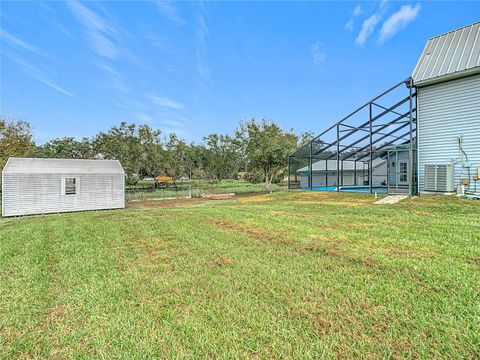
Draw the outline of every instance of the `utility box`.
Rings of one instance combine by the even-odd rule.
[[[454,192],[454,176],[455,176],[453,164],[425,164],[425,181],[424,190],[432,192]]]

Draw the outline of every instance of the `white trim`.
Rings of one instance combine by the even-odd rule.
[[[2,216],[5,216],[5,187],[4,189],[5,184],[4,177],[5,169],[7,169],[7,167],[11,158],[12,157],[9,157],[6,162],[2,170],[2,174],[1,178],[2,182]]]

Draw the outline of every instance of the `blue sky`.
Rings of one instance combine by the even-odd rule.
[[[480,20],[480,2],[399,2],[393,1],[357,2],[128,2],[124,1],[96,2],[2,2],[0,6],[1,50],[0,86],[0,112],[3,116],[23,118],[32,124],[37,142],[42,143],[54,137],[72,136],[76,137],[91,136],[123,121],[148,124],[166,133],[173,132],[190,141],[200,141],[211,132],[232,133],[240,120],[266,117],[298,132],[309,130],[318,132],[383,90],[409,76],[428,38]]]

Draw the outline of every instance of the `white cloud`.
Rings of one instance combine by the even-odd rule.
[[[360,4],[359,4],[354,8],[353,15],[355,17],[360,15],[364,12]]]
[[[152,121],[152,117],[150,115],[140,112],[135,112],[133,115],[139,122],[144,123],[149,123]]]
[[[20,48],[21,49],[29,51],[36,54],[50,58],[50,56],[41,50],[37,47],[23,40],[22,40],[15,36],[2,29],[0,29],[0,34],[2,38],[12,46],[18,49]]]
[[[405,5],[401,7],[398,11],[394,13],[384,22],[380,31],[379,42],[382,43],[393,36],[397,33],[402,30],[410,23],[415,20],[419,13],[421,9],[420,3],[417,3],[414,8],[410,5]]]
[[[347,23],[345,24],[344,29],[348,31],[353,31],[354,25],[354,18],[355,18],[365,13],[365,12],[360,4],[357,4],[354,9],[352,13],[352,15]]]
[[[181,110],[185,107],[184,106],[183,104],[177,101],[171,99],[165,96],[161,96],[151,95],[148,97],[157,105],[161,107],[168,108],[176,110]]]
[[[376,26],[380,20],[379,16],[377,14],[373,14],[362,23],[362,27],[355,41],[357,45],[358,45],[362,46],[370,35],[372,34]]]
[[[207,39],[209,34],[209,30],[204,16],[200,15],[198,18],[197,25],[195,30],[196,42],[196,69],[198,74],[204,85],[209,86],[213,84],[213,72],[209,65],[208,58],[208,54]]]
[[[311,45],[310,49],[314,62],[317,63],[322,61],[325,60],[326,56],[325,52],[322,49],[322,47],[320,43],[318,42],[316,42]]]
[[[174,133],[180,136],[187,137],[189,136],[188,131],[190,127],[190,121],[183,116],[177,113],[174,114],[163,111],[158,112],[155,118],[160,120],[154,122],[157,123],[163,134],[169,134]]]
[[[353,19],[351,19],[345,24],[344,29],[348,31],[353,31]]]
[[[80,23],[82,24],[89,38],[94,51],[100,55],[112,59],[116,59],[118,56],[118,50],[112,38],[116,31],[108,22],[99,15],[87,7],[76,1],[70,1],[68,4],[72,12]]]
[[[175,7],[171,1],[167,1],[163,0],[165,1],[156,1],[156,6],[159,12],[170,21],[176,24],[177,25],[184,25],[185,23],[184,19],[182,18],[178,12],[177,8]]]
[[[119,92],[118,96],[118,100],[114,100],[113,103],[118,107],[126,110],[131,111],[134,109],[140,112],[142,111],[146,111],[147,110],[147,106],[142,102],[132,97],[132,95],[128,95],[120,93]]]
[[[103,63],[96,63],[97,66],[105,72],[108,77],[110,81],[110,86],[117,91],[124,94],[128,94],[129,90],[123,79],[123,77],[119,72],[115,70],[111,67]]]
[[[18,57],[8,54],[7,53],[8,58],[17,64],[17,68],[21,71],[37,80],[38,81],[59,92],[70,97],[75,98],[76,96],[59,85],[49,78],[43,71],[21,59]]]

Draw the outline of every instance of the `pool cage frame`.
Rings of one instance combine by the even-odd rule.
[[[321,166],[321,175],[325,175],[325,184],[327,188],[333,181],[334,191],[349,191],[349,186],[344,185],[348,176],[352,186],[362,186],[366,192],[372,193],[376,192],[374,183],[379,181],[377,177],[387,178],[381,184],[390,193],[394,192],[391,184],[394,180],[392,169],[391,154],[397,151],[408,153],[408,163],[407,168],[408,188],[404,187],[400,193],[417,194],[416,148],[417,110],[417,94],[411,79],[411,77],[396,84],[349,114],[312,139],[288,157],[288,188],[315,189],[314,166]],[[302,185],[302,181],[298,181],[298,164],[305,165],[302,169],[308,178],[308,182]],[[357,125],[348,122],[355,116],[360,115],[362,111],[368,111],[367,119],[360,116],[361,123]],[[381,175],[375,174],[376,163],[386,163],[386,173]],[[380,105],[380,101],[391,96],[395,98],[395,103],[390,106]],[[409,94],[398,101],[395,92],[404,91],[402,86],[406,86]],[[373,114],[375,110],[381,111],[377,114]],[[330,135],[330,141],[325,140]],[[331,171],[328,166],[333,167]],[[346,175],[347,170],[350,175]]]

